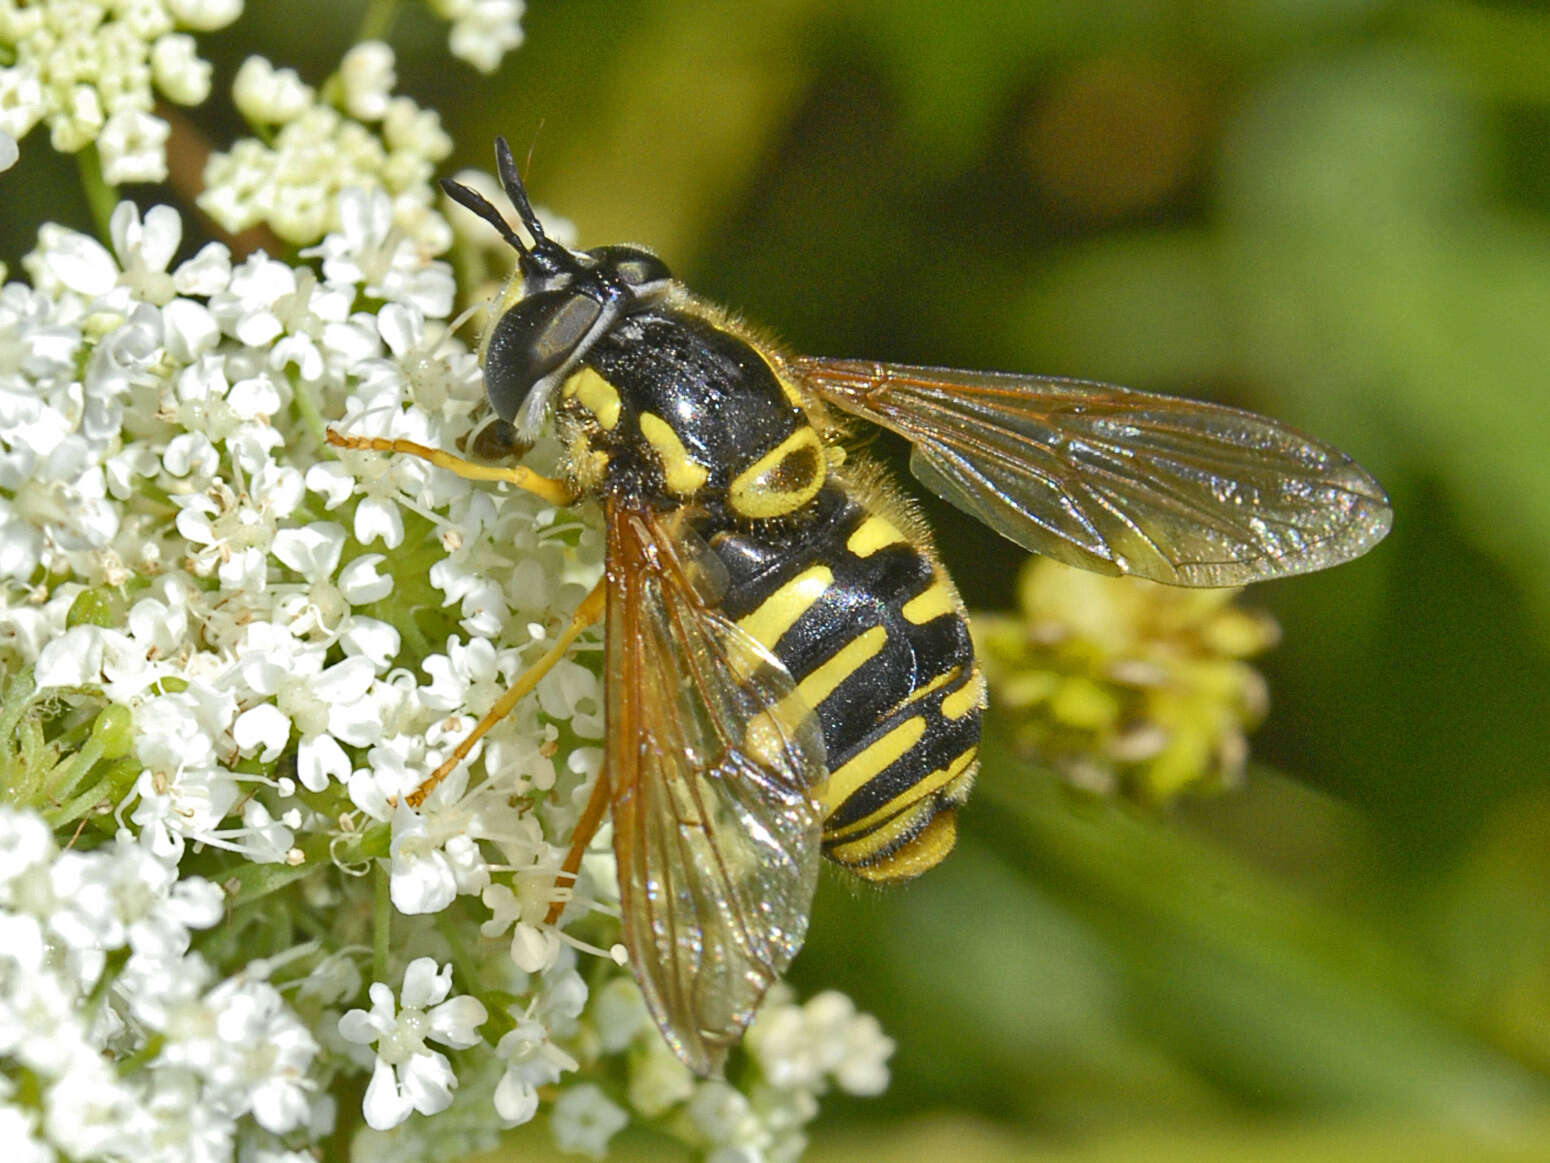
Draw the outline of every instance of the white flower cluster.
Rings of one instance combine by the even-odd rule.
[[[475,486],[412,458],[326,450],[324,426],[455,449],[471,433],[483,391],[475,357],[446,330],[455,292],[451,272],[402,231],[387,193],[344,190],[329,216],[339,224],[295,266],[258,253],[238,262],[216,242],[176,265],[183,223],[169,207],[113,212],[110,245],[50,224],[23,265],[32,282],[0,288],[0,672],[0,774],[0,925],[0,1076],[22,1071],[37,1084],[0,1090],[0,1124],[39,1158],[298,1159],[345,1126],[363,1158],[449,1159],[492,1145],[501,1128],[532,1120],[545,1093],[560,1142],[595,1151],[631,1116],[658,1123],[728,1159],[792,1159],[824,1088],[874,1092],[886,1077],[887,1039],[841,999],[773,1003],[750,1033],[751,1090],[692,1080],[646,1018],[634,984],[605,959],[591,999],[576,954],[608,947],[618,925],[587,903],[612,888],[609,858],[589,857],[576,890],[555,889],[562,848],[600,764],[603,720],[595,641],[582,643],[414,810],[405,799],[548,644],[599,571],[598,530],[523,493]],[[566,917],[592,945],[545,921],[557,893],[576,894]],[[364,1085],[364,1106],[336,1099]]]
[[[136,0],[127,3],[102,0],[5,0],[0,5],[0,47],[9,63],[0,69],[0,161],[40,120],[48,125],[53,149],[72,153],[96,142],[105,180],[110,184],[162,181],[168,176],[164,146],[170,131],[167,122],[152,113],[157,94],[184,106],[202,103],[210,89],[211,67],[196,55],[194,38],[185,30],[212,31],[230,25],[242,12],[242,0]]]
[[[431,254],[439,254],[451,244],[451,231],[434,205],[432,178],[436,164],[448,157],[453,146],[434,111],[423,109],[408,97],[391,95],[396,79],[394,54],[387,44],[372,41],[355,45],[347,52],[335,77],[323,87],[324,98],[290,69],[278,69],[260,55],[247,58],[235,77],[232,94],[238,109],[261,136],[239,140],[230,151],[210,155],[198,205],[226,230],[236,234],[262,222],[288,243],[308,246],[341,225],[334,214],[340,191],[351,188],[385,189],[391,197],[392,217],[397,226]]]
[[[395,229],[386,195],[342,194],[341,228],[316,250],[321,274],[256,255],[238,264],[216,243],[169,271],[182,231],[176,212],[122,204],[112,217],[113,252],[85,235],[47,225],[25,265],[34,283],[0,289],[0,574],[6,587],[0,639],[10,670],[31,665],[36,687],[126,707],[133,720],[132,775],[119,786],[73,782],[49,822],[74,825],[99,807],[111,808],[139,839],[133,850],[170,871],[200,851],[223,850],[254,864],[296,868],[378,845],[388,864],[391,898],[405,913],[431,913],[492,886],[485,840],[508,867],[558,866],[558,856],[534,821],[508,806],[513,797],[578,785],[595,769],[595,747],[558,754],[561,732],[572,742],[601,734],[600,699],[593,671],[571,662],[484,745],[501,776],[470,791],[466,764],[416,813],[401,801],[545,640],[594,535],[518,497],[504,498],[420,466],[371,457],[352,469],[317,457],[323,413],[357,428],[451,446],[466,430],[481,384],[473,356],[443,333],[454,290],[450,274]],[[396,665],[405,635],[440,622],[444,653],[419,645],[420,674]],[[519,642],[491,645],[510,625],[521,628]],[[452,611],[416,623],[418,606]],[[561,943],[540,943],[552,964]]]
[[[520,21],[525,9],[524,0],[429,0],[431,9],[452,24],[449,40],[450,52],[486,73],[493,73],[498,67],[504,55],[522,44],[523,34]]]
[[[698,1080],[673,1056],[651,1022],[634,982],[622,977],[603,986],[589,1011],[595,1038],[604,1051],[626,1051],[628,1066],[626,1102],[640,1118],[673,1126],[681,1137],[705,1150],[711,1163],[790,1163],[800,1157],[806,1145],[805,1127],[818,1113],[818,1098],[832,1087],[853,1095],[877,1095],[889,1084],[887,1062],[895,1047],[873,1016],[857,1012],[850,998],[830,990],[803,1004],[796,1003],[788,986],[778,984],[766,999],[744,1041],[757,1075],[743,1092],[720,1080]],[[627,1113],[595,1087],[570,1087],[550,1114],[555,1141],[569,1150],[601,1156],[609,1137],[627,1123]]]
[[[73,1159],[109,1158],[177,1161],[231,1157],[236,1121],[247,1115],[259,1135],[283,1136],[311,1120],[317,1096],[310,1075],[319,1045],[274,986],[246,972],[221,980],[205,958],[189,950],[192,930],[208,929],[222,918],[224,901],[219,887],[187,875],[126,835],[91,852],[60,851],[50,827],[36,814],[0,806],[0,1059],[9,1063],[0,1081],[0,1120],[12,1158],[50,1160],[55,1150]],[[38,1107],[19,1104],[18,1069],[29,1075],[42,1099]],[[124,1072],[117,1064],[139,1060],[142,1068]]]

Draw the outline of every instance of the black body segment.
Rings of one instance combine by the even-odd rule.
[[[694,532],[708,544],[727,574],[718,610],[776,656],[819,719],[827,753],[828,781],[813,791],[824,813],[823,850],[831,859],[872,880],[913,876],[943,858],[954,841],[953,812],[966,795],[974,772],[983,691],[961,605],[928,547],[899,530],[906,522],[861,501],[842,479],[830,476],[824,442],[798,402],[802,398],[747,339],[711,317],[663,305],[624,317],[595,341],[559,393],[559,415],[570,432],[573,465],[599,464],[591,491],[670,509],[688,505]]]
[[[981,685],[961,608],[938,566],[923,549],[904,539],[888,516],[872,512],[832,481],[798,517],[786,522],[747,525],[728,518],[704,519],[699,530],[728,572],[721,610],[772,652],[796,682],[798,692],[818,714],[827,750],[828,782],[818,793],[825,814],[824,851],[831,859],[875,880],[910,876],[940,859],[952,842],[950,815],[969,790],[980,727]]]

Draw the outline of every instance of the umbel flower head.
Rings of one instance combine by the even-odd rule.
[[[237,74],[237,106],[263,133],[214,154],[204,199],[211,214],[276,232],[275,253],[237,253],[222,239],[186,246],[187,210],[117,201],[98,236],[44,221],[18,279],[0,285],[0,1126],[20,1159],[201,1160],[355,1158],[456,1159],[494,1146],[503,1130],[544,1116],[560,1143],[599,1154],[627,1122],[648,1123],[723,1158],[795,1158],[822,1093],[881,1091],[892,1043],[842,996],[769,998],[731,1084],[694,1079],[670,1053],[612,951],[619,936],[611,859],[590,855],[575,887],[555,887],[567,839],[598,770],[604,728],[597,638],[585,639],[415,808],[406,799],[553,638],[601,568],[595,519],[400,459],[326,449],[327,425],[452,449],[466,442],[483,408],[478,360],[448,323],[459,295],[451,266],[434,257],[453,240],[429,177],[449,146],[432,113],[394,95],[392,51],[368,41],[315,89],[256,57]],[[47,123],[69,149],[95,143],[107,185],[155,170],[113,170],[112,115],[94,130],[90,103],[124,96],[149,160],[170,130],[140,93],[202,101],[193,35],[234,19],[238,0],[46,1],[0,11],[0,167],[32,125]],[[459,50],[487,69],[520,40],[520,2],[437,3]],[[118,57],[126,75],[60,91],[55,70],[133,35]]]
[[[1245,733],[1263,719],[1267,694],[1262,677],[1244,660],[1275,644],[1279,631],[1269,616],[1236,605],[1236,589],[1182,589],[1126,577],[1106,577],[1035,557],[1025,567],[1019,582],[1019,616],[978,615],[974,628],[992,698],[1015,745],[1037,761],[1050,764],[1079,786],[1149,802],[1167,801],[1185,789],[1211,790],[1239,780],[1247,752]]]

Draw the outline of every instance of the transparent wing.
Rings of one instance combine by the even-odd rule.
[[[680,1059],[701,1076],[718,1072],[769,986],[782,974],[802,943],[816,883],[821,817],[808,792],[826,776],[823,739],[816,719],[795,694],[790,676],[754,639],[706,605],[705,591],[715,585],[715,571],[701,565],[709,552],[670,526],[674,517],[613,506],[608,515],[607,705],[608,733],[605,768],[610,783],[624,938],[633,970],[653,1017]]]
[[[1262,416],[1241,410],[1083,381],[801,357],[792,364],[797,375],[821,398],[903,435],[914,444],[911,469],[926,486],[1029,550],[1088,569],[1186,586],[1226,586],[1325,568],[1366,552],[1389,531],[1392,515],[1387,496],[1373,478],[1343,453]]]

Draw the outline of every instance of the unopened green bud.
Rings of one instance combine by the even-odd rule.
[[[96,716],[91,729],[91,738],[101,749],[101,758],[115,760],[128,755],[133,746],[133,728],[131,711],[125,706],[114,704],[106,707]]]

